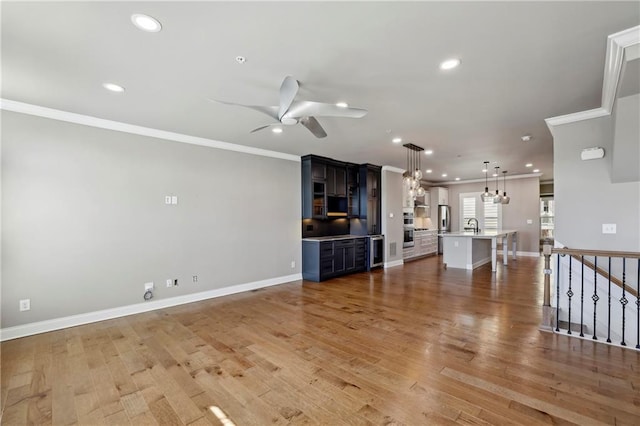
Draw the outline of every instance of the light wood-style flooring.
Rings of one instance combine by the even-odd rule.
[[[1,424],[161,425],[372,424],[438,425],[443,424],[517,424],[640,425],[640,352],[539,332],[542,295],[542,258],[520,258],[492,275],[489,264],[472,272],[444,268],[436,256],[389,269],[352,275],[322,283],[298,282],[10,341],[1,344]]]

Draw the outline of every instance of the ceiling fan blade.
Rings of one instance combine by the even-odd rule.
[[[286,114],[287,117],[296,118],[306,116],[327,116],[353,118],[360,118],[366,115],[368,111],[365,109],[346,107],[339,107],[334,104],[324,103],[309,101],[299,101],[292,104]]]
[[[265,129],[272,126],[279,126],[280,124],[281,123],[277,123],[275,124],[270,124],[262,126],[261,126],[250,131],[250,133],[254,133],[261,130]]]
[[[313,134],[318,138],[323,138],[327,136],[327,134],[318,121],[314,117],[308,116],[300,118],[299,123],[301,124],[309,130]]]
[[[287,111],[294,100],[296,96],[299,89],[299,84],[297,80],[290,76],[286,76],[283,81],[280,88],[280,104],[278,114],[279,121]]]
[[[262,106],[239,104],[237,103],[227,102],[208,98],[206,99],[212,102],[219,103],[227,105],[238,106],[252,109],[260,112],[267,115],[272,118],[276,120],[280,121],[278,114],[279,107],[275,106]]]

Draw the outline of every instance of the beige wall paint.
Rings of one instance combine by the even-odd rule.
[[[518,179],[507,179],[507,193],[511,198],[510,204],[502,206],[502,229],[514,229],[518,231],[518,251],[535,253],[539,251],[540,226],[539,217],[539,193],[540,185],[538,176]],[[483,182],[449,185],[449,203],[451,208],[452,224],[451,231],[460,231],[459,221],[460,207],[459,197],[461,193],[469,193],[476,192],[479,197],[485,186]],[[500,193],[504,192],[502,180],[499,185]],[[495,182],[494,186],[488,185],[491,192],[495,191]],[[532,220],[532,224],[527,223],[528,219]]]
[[[154,300],[184,295],[300,273],[301,253],[300,204],[300,163],[296,162],[173,142],[2,111],[2,328],[129,305],[143,302],[144,283],[154,281],[156,288]],[[18,312],[18,300],[31,298],[31,311]],[[178,206],[164,205],[164,195],[178,195]],[[166,288],[165,280],[179,278],[179,287]],[[192,282],[192,275],[198,275],[198,283]]]
[[[404,236],[403,232],[402,201],[403,191],[402,174],[396,172],[382,169],[382,189],[383,193],[382,204],[382,231],[385,235],[385,263],[395,262],[403,259],[402,245]],[[392,255],[390,250],[391,244],[395,244],[396,250],[395,255]],[[392,219],[389,214],[393,214]]]

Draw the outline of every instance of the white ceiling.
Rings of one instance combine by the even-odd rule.
[[[482,178],[481,163],[488,160],[515,175],[530,172],[524,165],[529,161],[542,171],[542,180],[552,179],[552,139],[543,119],[600,107],[607,35],[640,24],[640,5],[636,2],[303,2],[111,2],[17,3],[2,1],[2,98],[133,124],[298,155],[317,154],[347,161],[406,167],[406,149],[390,142],[394,135],[435,152],[431,157],[422,156],[422,169],[431,168],[435,173],[426,177],[432,181]],[[302,126],[287,127],[281,135],[266,131],[250,134],[251,129],[271,122],[267,116],[253,110],[208,102],[207,97],[246,104],[277,105],[279,85],[286,74],[300,80],[299,99],[329,102],[343,101],[370,111],[363,119],[319,118],[329,137],[318,140]],[[131,24],[130,14],[147,13],[162,22],[162,32],[143,33]],[[438,63],[450,57],[462,58],[462,66],[450,72],[439,71]],[[108,80],[126,87],[124,95],[107,92],[101,85]],[[238,54],[248,58],[243,66],[233,60]],[[533,141],[521,142],[523,134],[533,135]]]

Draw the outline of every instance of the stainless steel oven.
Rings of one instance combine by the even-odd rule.
[[[414,247],[414,218],[413,211],[403,211],[403,225],[404,231],[403,248],[410,247]]]
[[[409,247],[413,247],[414,245],[414,228],[405,226],[404,229],[404,233],[403,246],[404,248]]]
[[[369,251],[368,268],[369,270],[373,268],[383,266],[384,260],[384,235],[369,235]]]

